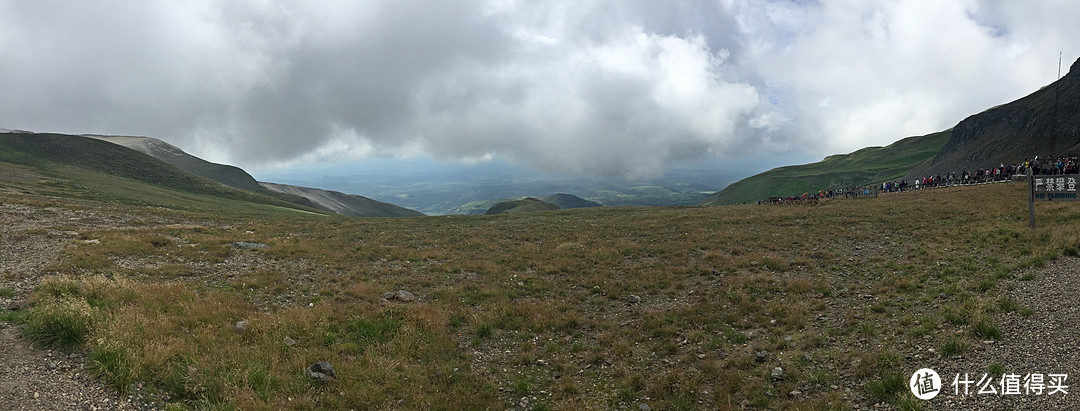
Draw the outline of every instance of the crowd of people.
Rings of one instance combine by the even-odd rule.
[[[1012,164],[1001,164],[996,167],[932,175],[912,180],[887,181],[878,186],[856,186],[824,190],[814,193],[805,193],[801,196],[775,197],[759,201],[758,204],[783,204],[816,203],[819,199],[836,198],[864,198],[877,197],[879,193],[891,193],[947,186],[982,184],[997,182],[1011,181],[1014,175],[1026,174],[1029,167],[1034,175],[1059,175],[1080,173],[1080,156],[1046,157],[1038,156],[1023,162]]]
[[[879,191],[876,187],[866,186],[851,186],[849,187],[824,190],[814,193],[804,193],[800,196],[778,197],[771,197],[767,199],[758,201],[758,204],[799,204],[816,203],[820,200],[832,198],[862,198],[877,197]]]
[[[1038,157],[1014,164],[1001,164],[997,167],[949,173],[923,177],[910,182],[906,180],[885,182],[880,186],[881,192],[896,192],[946,186],[981,184],[1006,181],[1011,181],[1013,175],[1027,174],[1027,170],[1030,166],[1033,175],[1052,175],[1075,174],[1080,173],[1080,157],[1073,156],[1065,157]]]

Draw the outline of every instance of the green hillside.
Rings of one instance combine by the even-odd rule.
[[[501,202],[490,208],[485,214],[489,215],[504,214],[512,214],[519,213],[540,211],[559,210],[559,206],[555,204],[550,203],[534,198],[529,197],[524,199]]]
[[[123,146],[85,137],[59,134],[7,133],[0,135],[0,162],[28,167],[41,178],[36,183],[53,195],[82,198],[136,205],[146,205],[177,209],[213,210],[226,204],[230,206],[263,206],[292,208],[305,211],[316,211],[278,199],[233,188],[181,170],[167,163]]]
[[[906,138],[884,147],[869,147],[847,154],[829,156],[820,162],[802,165],[781,167],[740,180],[708,198],[704,205],[716,205],[754,202],[764,198],[797,195],[807,192],[816,192],[823,189],[879,183],[901,178],[918,165],[938,153],[951,135],[951,129],[942,132]]]
[[[558,193],[542,198],[545,202],[557,205],[561,209],[585,208],[592,207],[602,207],[602,204],[584,199],[575,195],[562,193]]]

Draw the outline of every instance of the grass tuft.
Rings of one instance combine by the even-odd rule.
[[[40,346],[48,348],[67,349],[77,348],[85,343],[94,322],[92,308],[84,299],[69,296],[36,304],[30,311],[25,322],[24,334]]]

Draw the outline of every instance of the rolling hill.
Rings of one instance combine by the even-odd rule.
[[[231,187],[277,198],[286,201],[310,207],[315,207],[311,201],[301,196],[272,191],[261,186],[252,176],[242,169],[234,166],[210,162],[198,157],[189,154],[177,147],[155,138],[130,136],[85,135],[85,136],[123,146],[143,153],[188,172],[220,183]]]
[[[708,198],[701,204],[716,205],[751,202],[772,196],[789,196],[826,189],[855,185],[877,184],[889,180],[912,179],[931,175],[996,166],[1002,163],[1017,163],[1036,156],[1080,155],[1080,58],[1063,78],[1020,99],[968,117],[949,130],[917,137],[908,137],[888,146],[867,148],[848,154],[830,156],[816,163],[778,168],[740,180]]]
[[[423,216],[418,212],[391,204],[377,201],[361,196],[312,188],[271,183],[261,183],[245,171],[238,167],[210,162],[187,153],[181,149],[156,138],[128,136],[85,135],[92,138],[123,146],[146,154],[190,173],[239,189],[276,198],[293,203],[348,216],[369,217],[394,217]]]
[[[130,204],[151,205],[173,208],[181,208],[225,201],[316,211],[313,209],[272,197],[227,186],[212,180],[192,174],[148,155],[117,144],[81,136],[45,133],[8,132],[0,134],[0,162],[27,167],[52,180],[44,182],[56,186],[53,193],[59,195],[67,194]]]
[[[542,201],[556,205],[561,209],[568,209],[594,207],[603,207],[600,203],[583,199],[583,198],[571,194],[559,193],[542,198]]]
[[[485,213],[486,215],[509,214],[542,211],[558,210],[559,206],[555,204],[549,203],[536,198],[528,197],[523,199],[501,202],[488,209]]]
[[[362,217],[409,217],[424,216],[424,214],[416,211],[388,203],[376,201],[366,197],[333,191],[282,184],[262,182],[260,185],[266,189],[278,193],[299,196],[311,201],[316,208],[347,216]]]
[[[716,205],[751,202],[772,196],[790,196],[829,188],[859,185],[901,178],[919,164],[925,161],[939,151],[951,134],[948,130],[923,136],[909,137],[884,147],[869,147],[847,154],[829,156],[820,162],[802,165],[782,167],[746,178],[709,197],[704,204]]]

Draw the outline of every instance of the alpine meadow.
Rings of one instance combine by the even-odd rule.
[[[515,0],[215,1],[64,2],[0,0],[0,411],[119,410],[507,410],[1080,410],[1080,107],[1080,3],[1076,1],[896,0],[598,0],[567,2]]]

